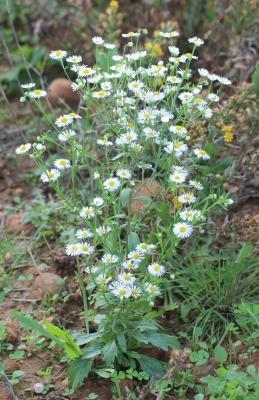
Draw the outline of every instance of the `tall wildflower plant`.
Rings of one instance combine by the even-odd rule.
[[[154,63],[140,46],[145,30],[122,34],[123,45],[121,54],[114,44],[105,42],[102,37],[94,37],[93,42],[96,49],[96,64],[92,66],[84,65],[80,55],[68,56],[64,50],[51,51],[50,57],[60,62],[67,76],[75,76],[70,86],[82,96],[81,114],[69,113],[50,120],[50,129],[38,137],[36,143],[26,143],[17,148],[17,155],[30,152],[40,171],[40,181],[54,190],[74,216],[74,239],[64,248],[68,256],[75,257],[77,266],[77,275],[82,293],[85,325],[85,332],[66,333],[64,337],[46,322],[45,327],[47,331],[54,329],[51,338],[59,344],[69,342],[74,350],[67,353],[70,360],[69,377],[74,388],[92,370],[104,376],[114,369],[139,366],[151,376],[161,375],[164,371],[165,364],[143,353],[143,347],[154,346],[164,349],[178,347],[177,339],[164,332],[155,318],[164,313],[163,298],[171,299],[172,283],[174,275],[173,254],[178,251],[187,239],[202,234],[206,228],[206,219],[217,206],[225,208],[232,202],[223,193],[212,193],[210,186],[211,177],[207,164],[212,163],[210,138],[203,137],[193,141],[190,126],[198,119],[210,120],[213,113],[211,106],[219,100],[219,93],[223,85],[229,85],[230,81],[226,78],[213,74],[201,67],[194,76],[190,64],[197,59],[196,50],[204,42],[196,36],[189,39],[190,53],[181,54],[174,42],[178,32],[160,32],[157,39],[168,55],[168,60]],[[44,90],[35,88],[32,82],[22,86],[27,91],[21,101],[31,101],[44,113],[41,99],[47,95]],[[55,158],[47,157],[49,144],[53,150],[54,144],[57,151]],[[157,189],[155,199],[150,196],[154,184]]]

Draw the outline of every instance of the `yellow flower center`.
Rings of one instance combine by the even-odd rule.
[[[61,166],[65,166],[66,165],[66,161],[67,160],[63,159],[59,161],[59,163]]]
[[[22,145],[21,148],[22,151],[26,151],[27,150],[27,146],[26,145]]]
[[[113,187],[115,186],[115,182],[113,181],[109,181],[108,184],[108,186]]]
[[[119,295],[125,295],[126,294],[126,290],[124,289],[120,289],[119,291]]]
[[[72,251],[75,251],[79,248],[75,245],[72,245],[71,248]]]
[[[47,175],[49,179],[50,177],[50,179],[54,177],[56,175],[52,172],[48,172]]]
[[[101,98],[102,97],[105,95],[105,92],[103,91],[99,91],[98,94]]]
[[[66,123],[68,121],[67,117],[63,116],[64,117],[60,117],[60,122],[62,123]]]
[[[199,150],[199,154],[201,155],[205,155],[206,153],[207,152],[203,150]]]
[[[58,50],[57,52],[56,50],[54,54],[57,56],[61,56],[62,55],[62,51]]]
[[[161,269],[159,265],[156,265],[152,268],[155,269],[153,270],[157,272],[161,270],[159,269]]]
[[[184,226],[180,226],[179,229],[180,232],[182,233],[186,232],[186,227]]]
[[[40,89],[36,89],[32,92],[36,95],[37,95],[41,94],[41,90]]]

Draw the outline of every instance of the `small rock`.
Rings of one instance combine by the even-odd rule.
[[[4,370],[7,372],[12,372],[18,369],[19,369],[19,362],[16,360],[9,359],[5,359],[3,362]]]
[[[135,213],[139,214],[146,206],[145,201],[136,199],[139,197],[143,197],[142,196],[146,197],[155,198],[157,195],[160,189],[160,185],[158,180],[156,179],[154,180],[150,178],[145,178],[144,182],[138,182],[132,190],[133,196],[134,198],[131,204],[131,206],[133,213]]]
[[[26,213],[20,213],[16,214],[10,215],[6,218],[5,225],[5,231],[11,234],[16,234],[21,233],[24,235],[28,235],[32,233],[35,229],[34,225],[30,223],[25,223],[23,222],[26,216]]]
[[[53,273],[47,272],[44,273],[40,274],[34,281],[32,287],[31,293],[31,297],[35,299],[40,299],[45,296],[43,295],[50,294],[57,294],[61,290],[61,286],[57,283],[60,281],[61,277],[58,275]]]
[[[6,342],[8,342],[14,344],[18,343],[19,342],[20,332],[20,328],[18,322],[15,320],[11,320],[11,321],[6,323],[5,328],[5,334],[6,334],[5,338]]]
[[[239,340],[237,341],[233,344],[233,345],[236,350],[241,350],[243,347],[243,343]]]
[[[39,394],[43,393],[43,392],[45,388],[45,387],[42,383],[38,382],[39,383],[35,383],[33,387],[33,389],[34,393]]]
[[[71,87],[71,84],[69,80],[64,78],[57,78],[51,82],[47,89],[47,97],[52,106],[57,106],[59,103],[62,104],[62,101],[66,103],[69,106],[74,109],[76,109],[79,103],[80,99],[78,93],[73,91]]]
[[[4,260],[7,261],[8,261],[12,260],[13,256],[11,252],[7,252],[4,256]]]

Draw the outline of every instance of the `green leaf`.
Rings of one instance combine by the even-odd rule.
[[[110,378],[113,373],[115,372],[115,369],[111,368],[103,368],[99,369],[95,369],[94,372],[98,375],[104,378]]]
[[[216,358],[219,362],[221,364],[225,363],[227,359],[227,353],[225,349],[225,348],[220,345],[217,345],[214,351],[214,354]]]
[[[105,363],[110,364],[112,364],[113,363],[115,358],[117,354],[117,346],[115,341],[113,340],[105,345],[102,352]]]
[[[140,354],[139,353],[138,361],[140,365],[142,370],[147,373],[150,377],[155,378],[159,378],[163,376],[166,372],[166,365],[165,363],[148,356]]]
[[[122,333],[121,333],[117,335],[117,341],[120,348],[123,352],[126,352],[127,348],[127,345],[125,335]]]
[[[20,322],[21,322],[24,327],[28,329],[32,329],[35,330],[44,336],[51,340],[55,342],[61,347],[63,347],[63,343],[57,338],[52,334],[50,333],[42,326],[35,320],[29,317],[26,317],[23,313],[17,312],[12,313],[12,315]]]
[[[148,332],[140,332],[136,331],[138,332],[132,332],[132,336],[138,341],[142,342],[146,344],[150,343],[154,346],[155,346],[164,350],[168,350],[168,347],[173,348],[177,348],[177,350],[180,346],[178,341],[176,337],[160,333],[147,331]]]
[[[259,98],[259,62],[258,64],[257,62],[255,71],[252,76],[252,81],[255,93],[256,93],[257,101]]]
[[[93,360],[91,359],[86,359],[78,358],[71,363],[68,369],[68,378],[72,391],[74,391],[77,386],[83,383],[83,380],[88,376],[91,369]]]
[[[140,242],[140,240],[137,234],[138,233],[132,232],[130,234],[129,232],[128,239],[128,247],[129,251],[131,251],[135,250],[137,246]]]
[[[72,339],[80,346],[91,342],[102,336],[102,333],[98,332],[92,333],[86,334],[88,333],[78,332],[72,332],[71,335]]]
[[[97,344],[92,345],[88,347],[85,351],[83,351],[81,358],[84,359],[93,358],[98,355],[102,352],[102,345],[97,343]]]
[[[130,201],[131,193],[131,189],[129,188],[124,188],[120,193],[120,201],[122,205],[122,207],[125,207],[129,205]]]
[[[209,353],[207,351],[203,350],[199,350],[198,352],[192,352],[189,358],[190,358],[190,361],[194,363],[198,366],[202,366],[202,365],[206,364],[209,358]]]

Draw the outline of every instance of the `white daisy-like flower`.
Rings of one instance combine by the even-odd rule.
[[[70,63],[77,64],[81,62],[82,61],[82,57],[79,55],[71,55],[73,56],[68,56],[70,57],[66,58],[66,61]]]
[[[42,182],[46,183],[47,182],[53,182],[57,180],[60,176],[60,171],[57,169],[50,169],[52,170],[47,170],[45,173],[41,174],[40,178]]]
[[[127,169],[119,169],[118,171],[117,169],[116,175],[121,178],[124,179],[130,179],[131,177],[131,172]]]
[[[164,148],[165,151],[169,154],[175,153],[176,157],[179,157],[188,150],[188,146],[184,143],[180,141],[176,141],[178,142],[167,142],[167,144]]]
[[[129,292],[130,297],[136,298],[140,296],[141,296],[141,292],[140,288],[137,288],[139,287],[132,285],[134,286],[129,287]]]
[[[204,41],[196,36],[195,37],[189,38],[188,41],[189,43],[193,44],[197,47],[198,47],[204,44]]]
[[[198,148],[196,149],[194,149],[194,153],[197,157],[198,158],[205,160],[209,160],[210,158],[210,157],[206,151],[202,149]]]
[[[80,255],[82,250],[81,247],[81,243],[77,243],[73,244],[70,244],[66,246],[66,254],[70,256],[75,256]]]
[[[214,93],[210,93],[209,95],[208,93],[207,99],[212,102],[218,102],[219,100],[219,96],[218,96]]]
[[[107,81],[103,82],[102,81],[101,86],[100,84],[102,90],[107,91],[111,90],[112,89],[112,85],[111,82]]]
[[[122,37],[127,38],[139,37],[140,35],[140,33],[138,32],[127,32],[129,33],[124,34],[126,33],[121,34]]]
[[[143,147],[138,143],[132,143],[131,142],[130,147],[132,150],[133,151],[136,153],[140,153],[141,152]]]
[[[95,214],[95,212],[93,208],[94,207],[83,207],[80,212],[80,214],[79,214],[81,218],[85,218],[90,219],[94,218]]]
[[[112,58],[114,61],[118,62],[123,60],[123,56],[119,55],[113,55]]]
[[[182,81],[182,79],[176,76],[169,76],[166,78],[167,82],[171,83],[175,85],[181,83]]]
[[[94,44],[99,45],[103,45],[104,43],[104,41],[102,37],[98,36],[94,37],[93,36],[92,40]]]
[[[139,263],[132,260],[126,260],[122,263],[122,267],[129,270],[134,270],[139,268]]]
[[[95,98],[104,98],[109,96],[112,94],[109,91],[101,90],[97,92],[93,92],[92,96]]]
[[[183,167],[182,166],[174,165],[172,168],[172,173],[182,174],[187,176],[188,175],[188,171]]]
[[[180,51],[178,47],[174,46],[169,46],[168,48],[170,53],[174,56],[177,57],[179,55]]]
[[[41,151],[45,151],[46,149],[46,148],[43,144],[39,143],[37,143],[35,144],[34,142],[33,146],[36,150]]]
[[[19,154],[23,154],[27,152],[31,149],[31,143],[25,143],[27,144],[23,144],[16,148],[15,152],[17,153],[15,154],[21,155]]]
[[[88,229],[86,228],[81,229],[77,230],[75,236],[79,239],[85,239],[89,238],[93,236],[92,232]]]
[[[139,243],[136,248],[136,251],[144,254],[150,254],[156,247],[156,246],[152,244],[148,244],[144,242],[140,243]]]
[[[161,134],[157,131],[153,129],[146,127],[148,128],[144,128],[143,132],[145,137],[148,139],[155,139],[159,137],[160,135]]]
[[[187,177],[185,174],[178,173],[174,172],[176,173],[170,174],[169,179],[169,181],[177,184],[181,184],[181,183],[185,182],[185,181]]]
[[[116,48],[116,45],[112,43],[104,43],[103,47],[104,46],[106,48],[111,50]]]
[[[81,119],[82,117],[80,115],[73,112],[70,113],[66,116],[68,116],[74,119]]]
[[[118,256],[109,254],[104,254],[101,260],[104,264],[113,264],[118,262],[119,260]]]
[[[115,177],[116,178],[109,178],[104,181],[103,185],[105,189],[111,192],[115,191],[119,188],[121,184],[119,179]]]
[[[175,31],[169,32],[161,32],[163,31],[159,32],[159,36],[165,38],[175,38],[179,36],[179,32]]]
[[[97,139],[96,143],[103,146],[107,146],[108,147],[113,145],[113,142],[109,141],[106,139]]]
[[[189,183],[190,186],[193,187],[198,190],[202,190],[203,188],[203,186],[199,181],[195,180],[190,180]]]
[[[97,207],[102,207],[104,203],[104,202],[103,198],[99,197],[95,197],[92,201],[92,204]]]
[[[182,137],[186,135],[187,133],[187,132],[186,128],[183,127],[179,125],[173,125],[169,127],[169,131],[178,135]]]
[[[173,233],[179,238],[187,238],[192,235],[193,230],[192,226],[184,222],[182,222],[174,224],[173,229]]]
[[[93,76],[87,77],[87,82],[92,84],[96,84],[97,83],[103,78],[102,75],[98,74]]]
[[[138,251],[131,251],[128,255],[128,259],[134,261],[134,262],[138,262],[142,261],[142,260],[144,256],[142,252]]]
[[[54,50],[56,51],[51,51],[50,56],[51,59],[57,60],[61,60],[67,56],[67,52],[62,50]]]
[[[196,197],[191,192],[188,192],[184,193],[182,195],[178,196],[178,201],[181,203],[186,204],[190,204],[195,202],[196,201]]]
[[[78,73],[79,77],[87,77],[92,75],[96,73],[96,71],[92,68],[85,65],[80,65],[78,69]]]
[[[64,115],[60,116],[60,117],[56,119],[55,123],[58,127],[62,128],[67,126],[73,123],[73,118],[71,116],[67,115]]]
[[[161,276],[165,274],[165,268],[164,266],[157,263],[153,263],[149,265],[148,265],[147,269],[150,274],[154,276]]]
[[[96,230],[96,232],[98,236],[102,236],[112,231],[112,230],[111,226],[107,225],[108,226],[103,225],[99,227]]]
[[[67,159],[59,159],[55,161],[54,164],[55,167],[61,170],[67,169],[71,167],[70,161]]]
[[[184,221],[186,221],[190,222],[194,220],[195,219],[200,219],[202,215],[200,210],[184,209],[186,210],[182,210],[179,214],[180,218]]]
[[[45,90],[38,89],[34,89],[34,90],[28,93],[28,94],[31,98],[35,98],[35,99],[43,97],[46,97],[47,94]]]
[[[75,136],[76,136],[76,132],[74,130],[70,129],[65,131],[64,131],[58,135],[58,139],[62,142],[65,142]]]
[[[209,77],[209,72],[208,70],[204,68],[200,68],[199,70],[198,68],[198,72],[201,77]]]
[[[218,76],[217,80],[222,84],[225,85],[231,85],[232,83],[229,79],[224,77]]]
[[[112,291],[113,294],[121,299],[124,299],[129,297],[130,295],[130,288],[128,288],[122,285],[116,285]]]
[[[116,144],[120,145],[123,144],[129,144],[135,142],[137,139],[138,138],[136,133],[132,130],[128,132],[119,136],[116,140]]]
[[[90,244],[87,242],[83,242],[85,243],[81,243],[81,254],[88,255],[92,254],[94,251],[94,247]]]
[[[128,273],[123,273],[118,275],[118,279],[120,283],[126,286],[131,285],[136,281],[136,276],[135,278],[132,274]]]
[[[182,104],[186,104],[192,101],[194,96],[194,94],[190,92],[182,92],[178,97],[182,102]]]
[[[159,287],[156,285],[149,283],[147,285],[146,283],[145,289],[147,293],[155,295],[159,295],[160,293]]]
[[[35,87],[35,83],[33,82],[28,82],[30,83],[22,84],[21,83],[21,87],[24,89],[30,89],[34,87]]]
[[[96,282],[100,285],[106,285],[111,281],[111,277],[107,277],[106,274],[102,273],[103,274],[99,274],[96,278]]]
[[[142,89],[144,85],[143,82],[139,81],[133,81],[129,83],[128,86],[129,90],[133,91],[134,93],[138,92]]]

